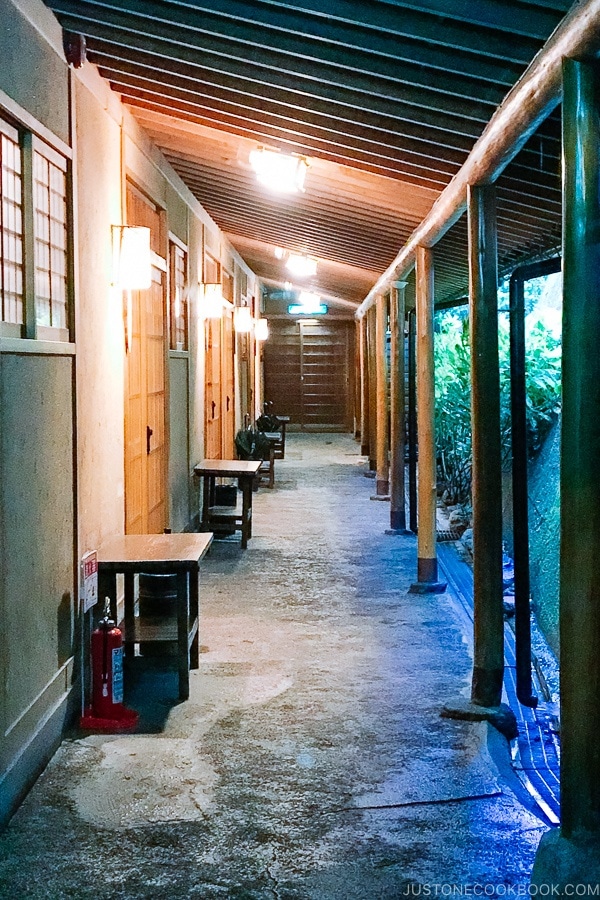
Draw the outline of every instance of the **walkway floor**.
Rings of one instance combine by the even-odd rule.
[[[471,664],[462,615],[452,595],[428,596],[406,594],[416,569],[416,539],[385,536],[390,505],[369,500],[373,488],[350,435],[290,435],[286,460],[277,464],[276,489],[255,495],[254,537],[245,553],[232,541],[217,542],[202,571],[201,668],[192,677],[190,701],[176,704],[176,679],[171,671],[150,673],[139,681],[129,701],[143,710],[141,733],[125,736],[69,737],[0,839],[0,896],[18,898],[252,898],[369,900],[423,895],[444,896],[480,883],[488,896],[506,896],[508,887],[527,884],[538,840],[546,828],[510,769],[506,741],[486,725],[441,719],[441,704],[468,690]]]

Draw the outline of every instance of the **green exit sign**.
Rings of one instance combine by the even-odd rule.
[[[291,315],[306,315],[310,316],[327,314],[328,310],[328,306],[324,304],[320,304],[308,307],[301,304],[292,304],[288,306],[288,313]]]

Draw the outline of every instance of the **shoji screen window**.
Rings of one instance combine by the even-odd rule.
[[[36,142],[33,157],[33,191],[34,213],[35,271],[36,319],[39,335],[68,341],[67,297],[67,187],[66,160],[57,153]],[[46,328],[52,329],[52,333],[45,333]]]
[[[7,123],[0,120],[0,159],[2,175],[0,193],[0,320],[4,323],[11,323],[3,330],[10,335],[12,326],[16,336],[20,336],[23,319],[23,226],[22,203],[22,166],[18,132]]]
[[[169,262],[170,268],[170,345],[172,350],[188,351],[187,302],[186,282],[187,276],[187,255],[184,249],[174,242],[170,241],[169,250],[170,258]]]

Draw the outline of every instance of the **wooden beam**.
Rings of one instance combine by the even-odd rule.
[[[468,184],[493,183],[515,157],[540,124],[559,103],[562,73],[562,61],[564,57],[584,57],[599,46],[600,0],[586,0],[572,9],[495,112],[462,168],[442,193],[427,216],[372,288],[356,313],[358,318],[364,315],[379,294],[387,289],[392,280],[404,280],[414,268],[418,247],[433,247],[462,215],[466,208]]]

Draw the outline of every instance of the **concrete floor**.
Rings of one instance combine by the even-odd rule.
[[[486,725],[441,719],[442,703],[468,691],[471,663],[463,620],[451,595],[407,595],[416,570],[416,539],[386,536],[390,504],[369,501],[374,488],[352,438],[344,435],[290,435],[286,460],[277,464],[276,489],[255,494],[254,536],[246,553],[234,542],[216,542],[201,571],[201,669],[192,675],[190,701],[177,704],[175,672],[156,670],[136,676],[128,701],[143,712],[140,733],[126,736],[69,736],[0,839],[0,896],[18,898],[304,898],[359,900],[449,894],[479,883],[489,896],[507,896],[508,886],[527,885],[537,842],[545,829],[510,770],[507,742]]]

